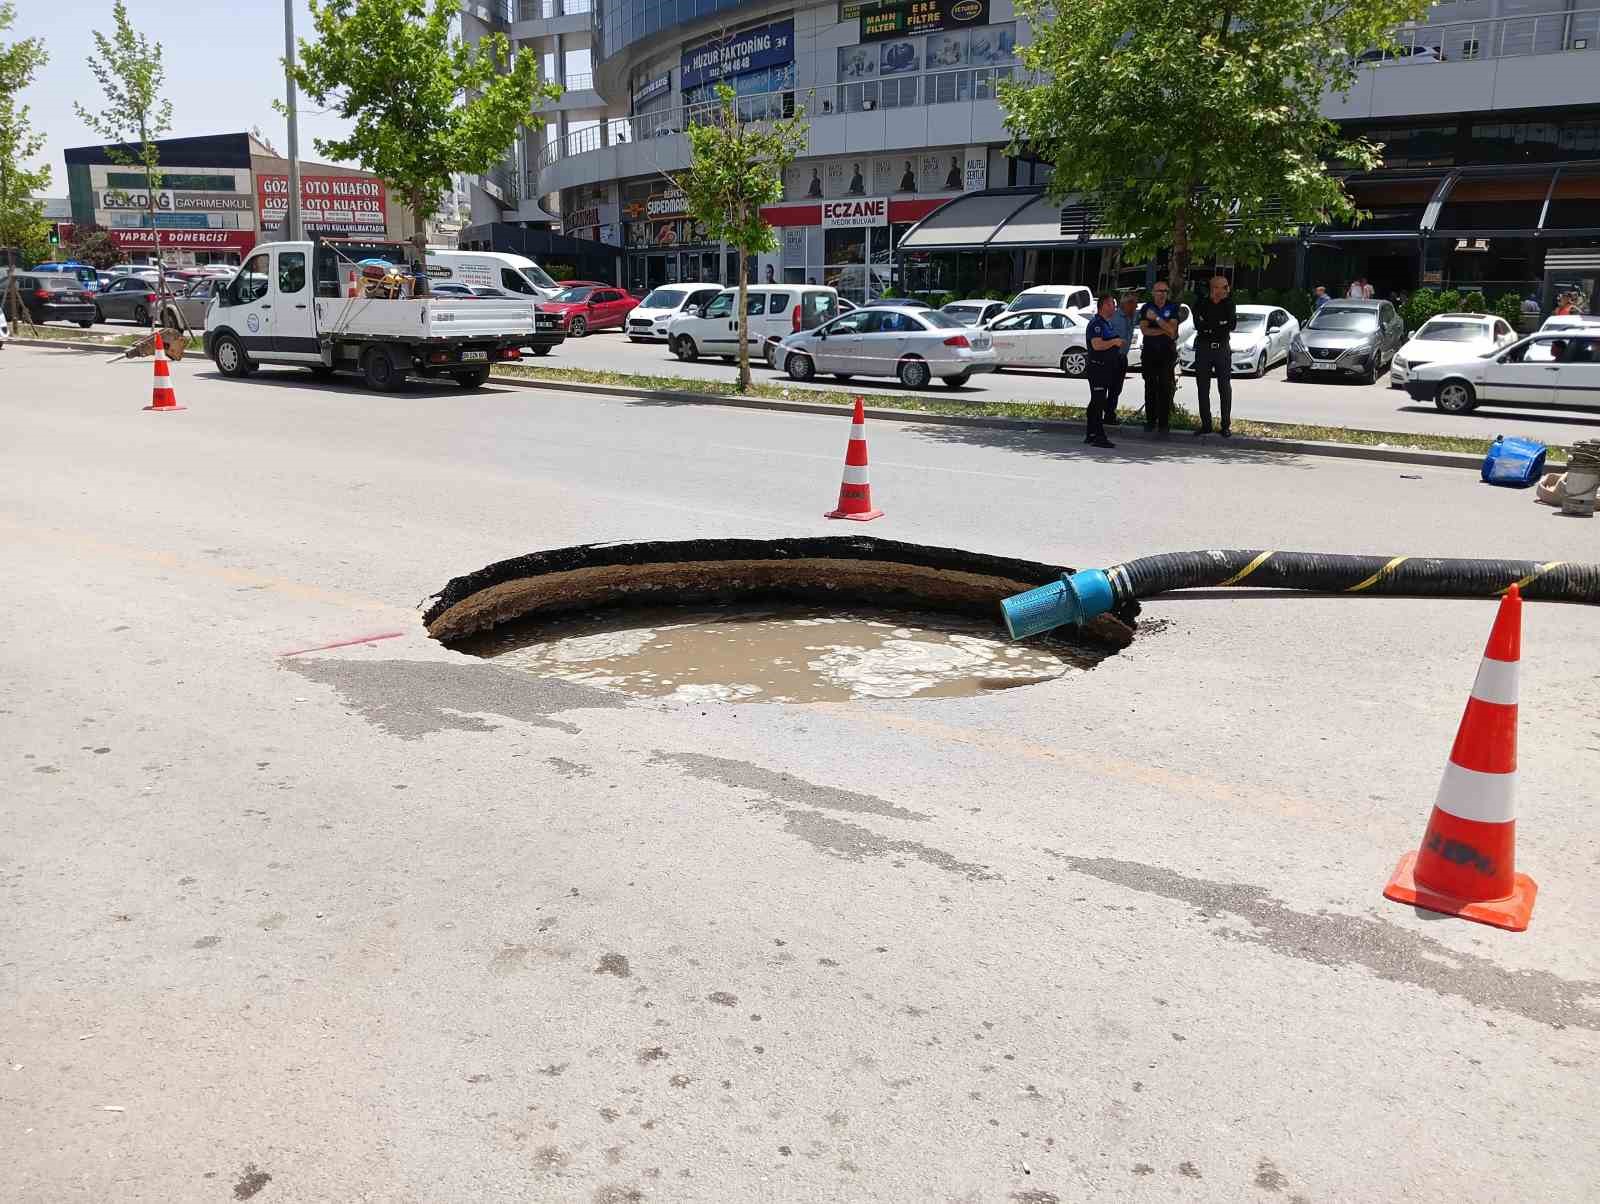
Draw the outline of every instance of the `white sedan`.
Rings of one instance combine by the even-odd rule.
[[[1004,368],[1057,368],[1069,377],[1082,377],[1087,369],[1086,319],[1078,313],[1062,309],[1032,309],[1009,313],[991,322],[987,329],[993,341],[997,370]]]
[[[1236,306],[1237,323],[1230,339],[1232,374],[1262,377],[1274,364],[1288,359],[1290,343],[1301,328],[1299,321],[1281,307],[1242,304]],[[1186,373],[1193,373],[1195,357],[1194,334],[1192,330],[1180,345],[1179,360],[1181,370]]]
[[[1600,411],[1600,331],[1576,333],[1557,330],[1534,334],[1486,357],[1474,357],[1455,362],[1437,362],[1412,370],[1406,388],[1413,400],[1433,402],[1443,413],[1464,414],[1482,405],[1510,404],[1522,407]]]
[[[1461,313],[1435,315],[1422,325],[1399,350],[1390,365],[1390,385],[1397,388],[1405,386],[1412,371],[1431,363],[1486,356],[1517,341],[1518,336],[1505,319],[1493,315]]]

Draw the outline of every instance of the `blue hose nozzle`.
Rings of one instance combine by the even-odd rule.
[[[1023,639],[1068,623],[1080,623],[1111,610],[1114,600],[1110,579],[1103,570],[1087,569],[1063,576],[1062,579],[1002,600],[1002,614],[1011,638]]]

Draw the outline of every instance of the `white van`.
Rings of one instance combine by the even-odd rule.
[[[658,287],[652,290],[628,314],[625,324],[625,332],[632,342],[667,339],[669,323],[678,313],[690,307],[697,308],[710,303],[724,289],[720,283],[682,282]]]
[[[427,261],[431,268],[449,270],[429,273],[433,279],[454,281],[471,287],[493,287],[512,294],[547,299],[553,297],[560,287],[534,260],[515,254],[497,252],[465,251],[430,247],[427,251]]]
[[[771,365],[771,348],[787,335],[816,327],[841,313],[837,290],[829,286],[773,284],[747,287],[748,345],[752,355],[765,356]],[[737,288],[724,289],[699,310],[683,309],[667,323],[667,345],[679,359],[688,362],[707,354],[733,360],[738,354]]]

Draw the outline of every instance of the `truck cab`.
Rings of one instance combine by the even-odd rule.
[[[409,376],[450,377],[469,389],[485,383],[494,362],[516,360],[534,332],[533,305],[527,301],[371,295],[361,261],[404,264],[410,249],[401,244],[366,240],[318,239],[257,245],[236,274],[214,293],[205,313],[205,350],[226,376],[246,377],[263,364],[299,365],[323,375],[341,371],[360,373],[371,387],[384,391],[401,387]]]

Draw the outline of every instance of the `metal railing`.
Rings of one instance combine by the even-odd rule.
[[[1439,61],[1452,62],[1559,53],[1600,49],[1600,7],[1562,12],[1492,18],[1473,21],[1422,24],[1395,31],[1403,53],[1385,59],[1380,65],[1387,67],[1417,65]]]
[[[563,87],[568,91],[593,90],[593,74],[588,72],[569,73],[562,82]]]
[[[552,19],[559,16],[589,14],[592,10],[594,0],[517,0],[517,19],[522,22]]]

